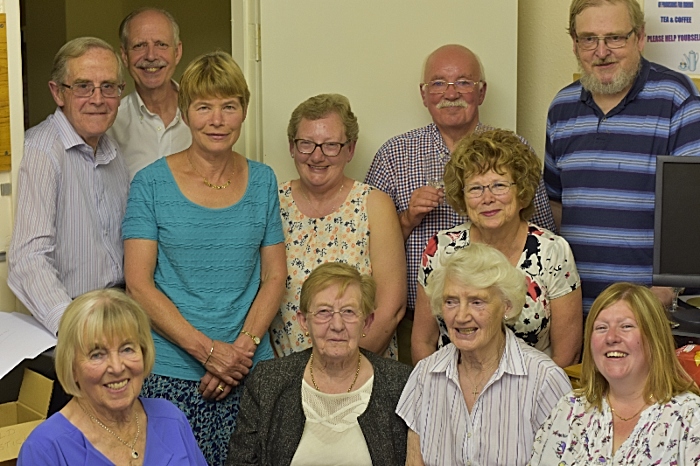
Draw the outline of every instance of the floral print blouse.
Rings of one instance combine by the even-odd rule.
[[[565,239],[533,224],[529,224],[526,242],[518,264],[527,281],[527,289],[525,305],[516,322],[509,326],[517,336],[530,345],[551,356],[550,340],[551,300],[561,297],[580,287],[580,280],[570,247]],[[437,268],[452,254],[470,244],[470,221],[450,229],[441,231],[428,241],[422,257],[418,278],[419,284],[425,287],[430,273]],[[437,317],[440,330],[440,336],[437,347],[441,348],[450,342],[445,324],[441,317]]]
[[[643,411],[632,432],[613,455],[613,422],[611,410],[606,400],[602,400],[602,411],[588,405],[586,398],[572,393],[562,397],[536,435],[530,466],[556,466],[589,465],[641,466],[654,465],[688,466],[700,464],[700,397],[691,393],[684,393],[663,404],[654,404]]]
[[[367,199],[373,187],[356,181],[344,202],[333,213],[321,218],[307,217],[299,211],[292,197],[291,181],[279,184],[278,193],[286,248],[287,268],[286,290],[281,306],[270,327],[271,339],[277,357],[305,350],[311,346],[311,341],[304,333],[297,320],[301,288],[306,279],[317,265],[328,262],[343,262],[356,267],[360,273],[371,275],[372,269],[369,250],[370,238],[370,230],[367,209]],[[396,340],[394,336],[385,356],[396,358],[397,352]]]

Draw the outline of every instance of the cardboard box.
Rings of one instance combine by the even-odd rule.
[[[17,401],[0,404],[0,466],[7,464],[13,464],[23,443],[33,429],[46,419],[53,388],[53,381],[29,369],[25,369],[18,399]]]

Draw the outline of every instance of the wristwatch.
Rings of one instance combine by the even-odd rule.
[[[251,338],[256,346],[258,346],[260,343],[260,338],[245,330],[242,330],[241,333],[246,335]]]

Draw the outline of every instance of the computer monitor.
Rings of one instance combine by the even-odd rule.
[[[653,285],[700,288],[700,157],[688,156],[657,156],[656,175],[653,274]]]

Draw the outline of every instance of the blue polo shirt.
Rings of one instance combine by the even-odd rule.
[[[595,298],[610,284],[621,281],[650,285],[652,277],[655,173],[657,155],[700,155],[700,100],[697,89],[688,77],[642,58],[641,70],[632,88],[622,101],[607,114],[603,113],[593,100],[591,93],[583,89],[578,80],[560,91],[551,104],[548,114],[544,178],[550,199],[563,203],[561,234],[570,243],[581,278],[584,310],[586,315]]]

